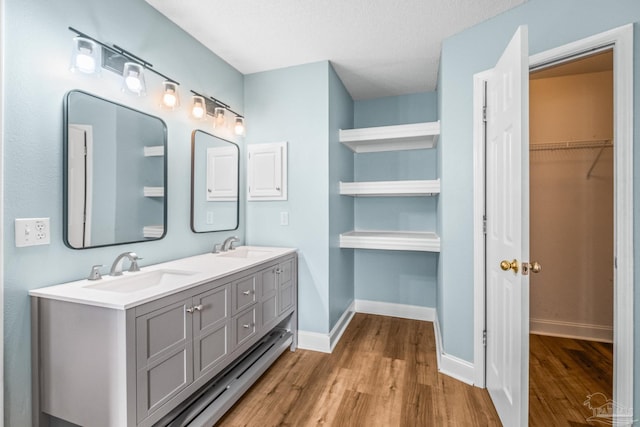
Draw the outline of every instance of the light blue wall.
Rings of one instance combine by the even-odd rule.
[[[354,249],[339,249],[339,234],[354,229],[354,207],[353,198],[339,195],[339,181],[353,181],[354,171],[353,153],[345,146],[339,142],[339,129],[349,129],[353,127],[354,104],[351,97],[340,80],[334,69],[330,66],[329,73],[329,219],[329,302],[329,329],[332,329],[354,300]]]
[[[439,307],[444,349],[448,353],[469,361],[473,361],[473,284],[472,269],[459,267],[471,265],[473,260],[472,217],[473,185],[472,142],[473,138],[472,117],[473,74],[491,68],[520,23],[528,25],[530,53],[534,54],[626,24],[640,21],[640,2],[633,0],[608,1],[604,0],[564,0],[560,2],[551,0],[530,0],[521,6],[445,40],[442,51],[439,88],[442,129],[440,155],[442,182],[441,206],[442,252],[440,258],[441,283],[439,289]],[[640,208],[640,150],[634,150],[635,220],[635,248],[640,247],[640,228],[638,223]],[[635,141],[640,137],[640,87],[636,79],[634,90],[635,126]],[[635,376],[635,403],[637,419],[640,408],[640,351],[636,351]],[[634,45],[636,70],[640,69],[640,32],[636,23]],[[640,253],[636,248],[635,259],[635,283],[640,283]],[[640,348],[640,323],[636,321],[635,349]],[[636,313],[640,313],[640,292],[636,291]]]
[[[247,127],[246,144],[279,142],[286,141],[288,145],[288,201],[261,201],[247,202],[247,242],[253,245],[273,245],[299,248],[299,277],[298,312],[300,329],[312,332],[329,333],[329,210],[328,206],[329,182],[328,162],[329,158],[329,63],[325,61],[316,63],[253,74],[245,75],[245,101],[247,117],[252,117],[251,125]],[[280,212],[289,212],[289,226],[280,226]]]
[[[171,112],[159,109],[159,77],[147,72],[148,96],[140,99],[120,92],[120,78],[106,71],[98,78],[69,73],[72,32],[66,27],[73,26],[106,42],[118,44],[148,60],[160,71],[179,81],[183,105],[188,104],[189,88],[212,95],[228,103],[235,110],[243,112],[243,76],[158,13],[142,0],[60,0],[53,2],[42,0],[6,0],[3,19],[5,83],[4,88],[4,266],[5,426],[31,426],[30,357],[30,330],[28,290],[85,277],[94,263],[110,264],[117,254],[131,249],[144,257],[141,266],[205,252],[232,232],[194,235],[189,228],[190,182],[190,134],[197,123],[190,119],[186,108]],[[163,118],[168,126],[168,167],[169,185],[168,234],[164,240],[130,245],[77,251],[64,246],[62,236],[62,103],[64,94],[75,87]],[[51,245],[22,248],[14,248],[14,218],[51,217]],[[239,230],[233,233],[243,238],[244,223]]]
[[[432,307],[436,307],[437,254],[432,253],[358,250],[355,254],[355,295],[357,299]],[[355,198],[355,229],[381,229],[415,231],[436,231],[438,197],[400,197],[396,198]],[[407,151],[360,154],[355,154],[355,181],[437,179],[436,150],[411,150]],[[359,128],[433,121],[437,119],[437,94],[433,92],[415,94],[361,101],[356,101],[354,108],[354,127]]]

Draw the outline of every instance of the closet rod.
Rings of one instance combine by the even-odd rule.
[[[532,144],[530,146],[530,151],[550,151],[561,150],[582,149],[603,148],[614,147],[610,139],[603,139],[599,140],[568,141],[561,142]]]

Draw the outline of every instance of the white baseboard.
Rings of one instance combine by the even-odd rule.
[[[436,315],[433,322],[436,345],[437,363],[439,372],[470,385],[474,385],[475,371],[475,365],[469,362],[452,355],[445,353],[443,348],[441,335],[437,316]]]
[[[613,327],[589,324],[585,324],[552,320],[530,318],[530,333],[534,334],[586,340],[613,343]]]
[[[419,306],[391,303],[363,300],[355,300],[355,311],[359,313],[363,313],[388,316],[415,320],[428,321],[433,322],[435,318],[435,308]]]
[[[435,308],[364,300],[355,300],[343,314],[330,333],[328,334],[298,330],[298,348],[328,353],[332,352],[356,312],[433,322],[436,342],[437,362],[439,372],[468,384],[474,385],[475,368],[474,364],[443,352],[442,340]]]
[[[327,334],[298,330],[298,348],[327,353],[331,353],[339,341],[355,313],[355,302],[353,302],[345,311],[329,334]]]

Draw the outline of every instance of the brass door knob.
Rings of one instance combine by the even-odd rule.
[[[501,261],[500,266],[502,270],[507,271],[511,269],[516,274],[519,270],[519,266],[518,262],[515,258],[512,262],[505,260]]]
[[[539,263],[534,261],[534,262],[529,265],[531,272],[536,273],[538,273],[542,271],[542,267]]]

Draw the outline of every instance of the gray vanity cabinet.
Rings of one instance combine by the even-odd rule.
[[[136,317],[137,419],[141,421],[178,394],[190,384],[206,373],[215,369],[229,353],[229,336],[228,295],[229,285],[224,285],[154,310],[158,303],[167,303],[164,299],[144,306],[135,313],[144,313]]]
[[[243,360],[252,348],[275,334],[282,338],[278,345],[282,349],[296,346],[297,313],[295,309],[296,289],[296,254],[288,254],[217,279],[125,309],[110,308],[37,296],[32,297],[33,398],[34,426],[49,426],[49,415],[80,425],[96,427],[151,427],[185,406],[193,394],[220,376],[234,361]],[[228,402],[212,409],[215,413],[209,420],[218,419],[251,384],[225,394]],[[242,369],[253,372],[251,381],[255,380],[280,354],[266,352],[271,356]]]

